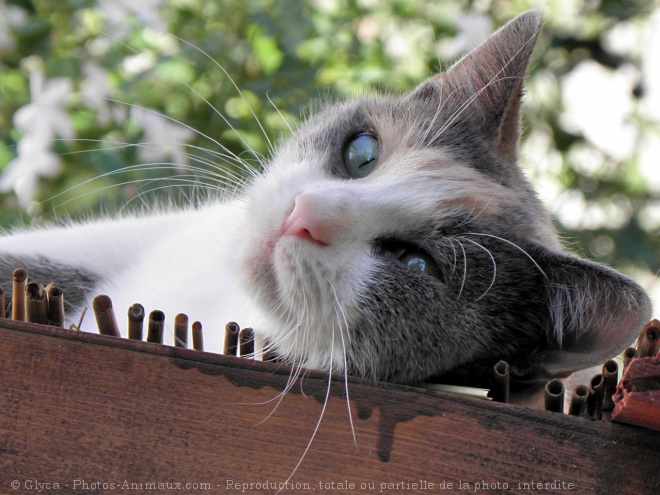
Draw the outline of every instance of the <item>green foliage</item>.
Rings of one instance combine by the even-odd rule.
[[[11,40],[0,45],[0,170],[11,162],[25,133],[16,129],[12,116],[31,101],[30,78],[41,71],[47,80],[59,77],[70,79],[73,88],[63,106],[75,131],[75,138],[56,139],[51,148],[58,154],[61,168],[50,177],[40,177],[30,213],[48,218],[61,213],[76,217],[100,210],[113,210],[133,201],[150,201],[145,191],[162,188],[157,194],[183,188],[181,178],[189,178],[191,165],[213,169],[209,162],[217,163],[223,176],[242,172],[235,163],[218,159],[219,152],[249,157],[256,167],[259,155],[269,155],[268,138],[278,143],[312,100],[375,91],[399,92],[410,88],[447,65],[469,47],[456,45],[484,19],[496,27],[535,3],[530,0],[507,1],[321,0],[305,3],[292,0],[174,0],[149,13],[122,7],[121,22],[111,21],[108,6],[118,9],[129,2],[104,2],[92,0],[0,0],[0,8],[21,18],[5,30]],[[597,147],[579,130],[563,123],[565,105],[562,81],[588,59],[617,75],[629,65],[644,79],[641,50],[608,50],[603,40],[616,26],[625,25],[640,32],[651,22],[652,5],[641,2],[547,2],[543,46],[531,74],[526,110],[526,139],[522,146],[523,158],[544,199],[571,198],[583,207],[569,216],[556,201],[549,206],[557,213],[559,230],[583,253],[647,278],[660,270],[660,186],[640,171],[638,149],[615,158]],[[660,139],[657,119],[642,112],[645,87],[640,84],[627,96],[633,109],[628,117],[639,140]],[[135,115],[137,106],[168,116],[167,124],[179,123],[180,140],[166,136],[158,143]],[[0,195],[0,223],[6,226],[26,216],[12,190]],[[456,19],[462,13],[473,15],[464,29]],[[599,163],[587,168],[580,159],[588,154]],[[160,156],[152,148],[166,150]]]

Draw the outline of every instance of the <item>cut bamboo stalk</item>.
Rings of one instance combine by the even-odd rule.
[[[110,297],[106,295],[98,295],[93,299],[92,306],[94,314],[96,319],[99,332],[104,335],[109,335],[119,337],[121,336],[119,329]]]
[[[48,303],[47,294],[42,284],[38,282],[34,281],[27,284],[25,290],[25,307],[26,321],[28,322],[40,324],[48,324]]]
[[[204,349],[202,325],[200,321],[195,321],[192,325],[192,330],[193,348],[196,350],[203,351]]]
[[[27,273],[23,268],[18,268],[13,271],[12,302],[12,319],[18,321],[26,321],[25,306],[25,290],[27,282]]]
[[[174,343],[175,347],[181,347],[188,348],[188,324],[189,320],[187,315],[183,313],[180,313],[175,316],[174,324],[175,334],[175,338]]]
[[[278,356],[274,349],[270,348],[271,347],[264,346],[264,349],[268,349],[263,352],[263,361],[272,362],[278,362],[279,360]]]
[[[5,293],[4,289],[0,286],[0,318],[5,318],[6,316],[6,308]]]
[[[605,381],[605,385],[603,403],[603,411],[611,411],[614,407],[613,397],[616,391],[616,387],[618,382],[618,365],[616,361],[612,360],[608,360],[603,366],[602,371]]]
[[[236,356],[238,352],[238,338],[240,330],[239,325],[235,322],[228,322],[225,327],[225,337],[224,341],[223,354],[228,355]]]
[[[493,400],[497,402],[508,403],[509,401],[510,387],[509,383],[510,379],[509,374],[509,366],[506,361],[500,360],[493,366],[492,385],[490,395]]]
[[[135,303],[128,309],[128,338],[134,340],[143,340],[143,329],[145,313],[144,307],[140,303]]]
[[[603,374],[597,374],[590,380],[590,394],[587,403],[587,416],[594,420],[598,420],[602,419],[603,400],[605,388],[605,380]]]
[[[585,385],[578,385],[573,391],[570,403],[569,408],[568,414],[574,416],[584,416],[587,407],[587,403],[590,395],[590,389]]]
[[[164,335],[165,314],[159,310],[153,310],[149,315],[148,323],[148,327],[147,342],[153,342],[162,344]]]
[[[254,357],[254,333],[252,328],[247,328],[247,327],[240,330],[238,341],[239,341],[239,356],[244,357]]]
[[[660,321],[656,320],[653,320],[645,325],[638,339],[637,352],[636,357],[639,358],[655,356],[660,350]]]
[[[623,356],[623,366],[624,370],[626,369],[632,359],[634,359],[636,355],[636,348],[632,347],[629,347],[624,351]]]
[[[546,384],[545,389],[545,409],[554,412],[563,413],[564,405],[564,398],[565,388],[563,383],[558,379],[553,379]]]
[[[60,327],[64,327],[65,318],[64,303],[64,295],[61,288],[50,284],[47,289],[48,301],[48,316],[49,324]]]

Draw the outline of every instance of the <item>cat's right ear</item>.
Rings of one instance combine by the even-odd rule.
[[[443,126],[461,125],[473,132],[478,131],[500,156],[510,162],[516,162],[518,141],[520,136],[520,105],[523,89],[523,82],[542,24],[542,14],[537,11],[527,11],[509,22],[471,52],[459,60],[445,72],[431,78],[420,85],[413,93],[412,97],[431,101],[440,108],[439,124]]]

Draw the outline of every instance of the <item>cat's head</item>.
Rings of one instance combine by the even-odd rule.
[[[408,383],[461,370],[470,372],[505,358],[519,378],[554,375],[599,364],[628,345],[650,315],[650,300],[638,285],[614,271],[563,252],[550,219],[516,163],[523,79],[541,26],[541,14],[529,11],[510,22],[467,56],[402,97],[365,97],[328,107],[309,118],[279,150],[266,173],[248,190],[250,221],[242,241],[240,265],[250,297],[256,301],[262,319],[256,330],[290,360],[311,367],[330,367],[373,378]]]

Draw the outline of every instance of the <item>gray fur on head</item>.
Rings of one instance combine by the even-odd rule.
[[[650,299],[636,283],[612,270],[563,251],[550,219],[516,162],[523,80],[542,24],[541,15],[532,10],[511,21],[446,72],[433,77],[404,97],[366,97],[324,110],[306,121],[273,164],[274,172],[303,174],[304,162],[315,162],[313,176],[331,197],[351,196],[350,208],[333,213],[351,222],[351,232],[323,249],[339,265],[346,259],[346,272],[328,270],[317,257],[297,282],[301,288],[314,271],[325,272],[316,287],[331,283],[349,330],[343,338],[349,372],[382,380],[410,383],[440,375],[461,380],[505,358],[511,365],[513,376],[523,381],[567,374],[574,370],[599,364],[628,345],[650,315]],[[341,165],[341,151],[347,138],[365,130],[380,137],[381,157],[375,172],[362,179],[349,179]],[[422,250],[436,261],[439,273],[432,277],[406,268],[395,254],[401,246]],[[282,297],[269,304],[283,322],[297,318]],[[304,294],[305,312],[314,313],[314,305],[334,305],[318,296],[319,288]],[[336,339],[333,326],[307,339]],[[263,300],[271,301],[275,286],[269,286]],[[351,287],[350,295],[342,300],[340,287]],[[324,328],[324,323],[310,320],[309,325]],[[306,190],[302,185],[293,195]],[[350,276],[358,282],[345,282]]]
[[[520,124],[520,105],[524,77],[541,25],[541,16],[537,11],[520,15],[444,73],[424,83],[400,104],[417,120],[418,135],[428,136],[424,145],[442,150],[459,162],[478,171],[493,189],[510,190],[512,199],[480,210],[446,212],[455,218],[453,224],[445,218],[441,227],[432,225],[417,235],[445,272],[444,280],[431,283],[391,261],[385,262],[369,289],[372,294],[364,301],[366,317],[352,342],[351,365],[361,373],[391,380],[409,382],[463,368],[491,365],[499,359],[508,360],[518,378],[553,376],[599,364],[628,346],[643,323],[650,319],[650,299],[638,285],[613,270],[563,252],[552,232],[551,222],[516,164]],[[359,352],[368,352],[370,359],[355,359]]]

